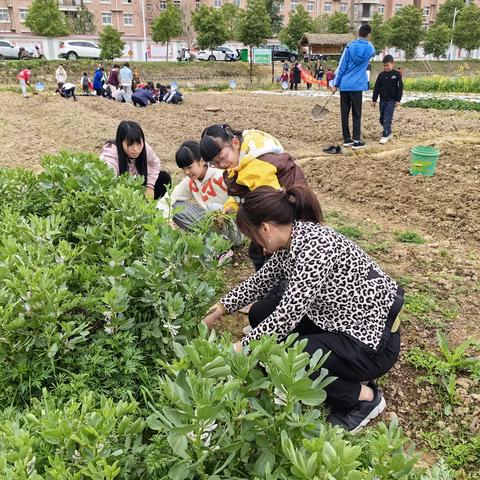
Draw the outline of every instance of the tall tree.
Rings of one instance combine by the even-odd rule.
[[[33,0],[28,12],[27,17],[24,24],[33,32],[40,35],[52,37],[61,36],[70,33],[65,15],[59,10],[57,0]]]
[[[183,30],[182,27],[182,19],[180,10],[170,1],[168,1],[166,8],[162,13],[155,18],[152,24],[152,38],[155,43],[166,43],[166,59],[168,62],[168,48],[170,40],[181,35]]]
[[[328,33],[328,22],[330,15],[328,14],[321,14],[314,19],[312,23],[312,33],[322,34],[327,33]]]
[[[279,33],[283,26],[283,15],[280,14],[280,5],[285,2],[282,0],[265,0],[266,8],[270,18],[271,22],[272,34],[275,35]]]
[[[299,50],[299,44],[304,34],[307,33],[312,32],[313,28],[313,23],[309,14],[302,5],[299,5],[294,13],[290,12],[290,17],[288,25],[280,33],[280,38],[282,42],[292,50]]]
[[[404,51],[406,60],[414,58],[416,49],[423,37],[424,31],[422,27],[423,17],[421,10],[412,5],[409,5],[402,8],[391,18],[386,23],[388,30],[388,45]]]
[[[453,41],[457,47],[467,50],[469,58],[470,57],[471,51],[480,48],[480,8],[474,4],[469,4],[463,8],[458,16],[453,33]]]
[[[375,48],[377,53],[381,52],[387,47],[388,43],[388,28],[386,24],[382,15],[377,12],[373,16],[372,20],[370,23],[371,29],[371,42]]]
[[[245,45],[250,46],[250,82],[252,82],[253,74],[253,47],[257,46],[265,42],[267,38],[272,35],[271,21],[266,8],[265,0],[249,0],[245,14],[243,15],[239,24],[239,40]]]
[[[443,24],[435,24],[429,28],[426,34],[424,44],[423,43],[424,52],[427,54],[431,54],[437,59],[446,56],[446,50],[448,49],[450,41],[452,34],[452,30],[447,25]]]
[[[225,22],[224,16],[221,10],[203,5],[192,15],[192,20],[197,36],[197,40],[198,46],[202,49],[212,49],[223,43],[228,39],[227,28]]]
[[[350,29],[350,20],[349,16],[345,13],[339,12],[335,12],[334,14],[329,16],[328,21],[328,33],[342,34],[349,33]]]
[[[451,28],[452,28],[455,9],[457,9],[457,19],[459,13],[465,6],[465,0],[446,0],[440,7],[436,19],[436,24],[444,24]]]
[[[232,3],[225,3],[222,7],[222,12],[224,16],[225,25],[227,30],[228,40],[237,40],[239,35],[239,25],[241,14],[240,8]]]
[[[99,42],[99,46],[101,50],[101,58],[107,60],[112,60],[121,56],[125,45],[121,38],[120,32],[111,26],[106,26],[103,30],[100,35]]]
[[[93,34],[96,30],[93,13],[89,11],[87,7],[83,3],[81,7],[76,13],[75,11],[75,16],[69,18],[69,27],[72,33],[83,34]]]

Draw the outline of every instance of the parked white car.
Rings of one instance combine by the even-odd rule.
[[[75,60],[78,58],[90,58],[99,59],[100,57],[101,49],[94,42],[82,40],[74,40],[70,41],[62,41],[59,46],[60,52],[58,57],[63,58],[70,60]]]
[[[224,46],[220,46],[212,50],[200,50],[197,55],[197,60],[220,61],[238,61],[238,53],[229,47]]]
[[[19,47],[14,46],[11,42],[4,40],[0,40],[0,59],[19,59],[20,55],[20,51]]]

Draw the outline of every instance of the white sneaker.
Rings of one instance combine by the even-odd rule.
[[[390,137],[382,137],[379,142],[381,144],[386,144],[390,139]]]

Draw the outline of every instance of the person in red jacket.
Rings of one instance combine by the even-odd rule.
[[[24,69],[19,72],[16,78],[19,80],[22,91],[23,97],[28,99],[26,87],[27,85],[30,87],[31,70],[29,69]]]

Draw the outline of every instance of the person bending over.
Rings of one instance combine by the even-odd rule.
[[[165,171],[161,170],[160,161],[150,145],[146,143],[144,133],[139,124],[132,121],[121,121],[117,129],[116,139],[106,143],[100,156],[115,173],[117,176],[126,173],[133,176],[141,175],[144,178],[145,194],[148,198],[158,199],[164,196],[171,181],[170,175]]]
[[[248,315],[253,330],[234,346],[238,352],[249,346],[250,342],[263,336],[276,334],[279,341],[293,333],[299,334],[297,340],[307,339],[306,351],[311,355],[320,350],[329,355],[324,365],[337,379],[326,387],[327,399],[332,411],[326,420],[355,433],[385,409],[385,400],[374,381],[390,370],[398,359],[400,348],[399,322],[397,316],[403,303],[403,290],[357,245],[324,223],[319,202],[310,190],[300,186],[291,186],[280,191],[270,187],[261,187],[247,195],[237,214],[237,223],[240,231],[263,247],[272,257],[259,271],[225,295],[204,320],[210,328],[226,313],[232,313],[255,301]],[[287,280],[287,290],[279,300],[267,294],[281,277]]]

